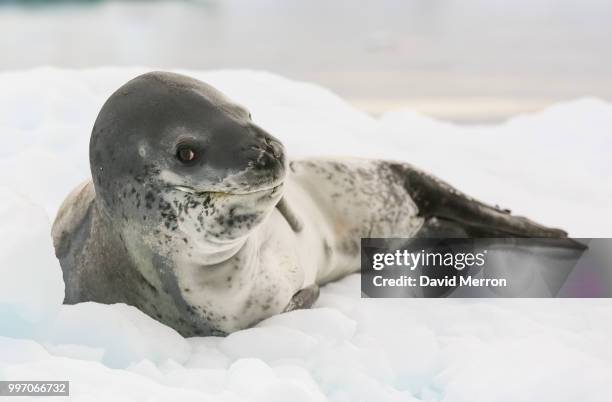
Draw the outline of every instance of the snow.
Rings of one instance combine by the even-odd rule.
[[[121,84],[147,68],[80,70],[40,69],[0,74],[0,279],[0,380],[71,380],[71,401],[113,400],[122,401],[439,401],[606,401],[612,374],[612,302],[605,300],[390,300],[360,299],[359,278],[356,274],[325,287],[314,309],[283,314],[226,337],[185,338],[129,306],[88,303],[62,307],[63,287],[60,267],[53,254],[49,226],[65,194],[89,175],[87,148],[92,124],[104,100]],[[377,119],[355,110],[326,89],[261,72],[243,71],[189,72],[185,72],[208,82],[251,110],[255,121],[282,140],[293,158],[311,155],[356,155],[406,160],[434,173],[475,197],[498,204],[542,222],[564,228],[574,236],[605,237],[611,234],[612,162],[612,105],[596,99],[574,100],[494,126],[457,126],[405,111],[390,112]]]
[[[54,258],[52,242],[49,236],[50,222],[44,210],[27,199],[4,187],[0,187],[0,243],[0,310],[1,334],[11,335],[30,332],[37,323],[52,320],[57,314],[64,296],[64,287],[59,262]]]

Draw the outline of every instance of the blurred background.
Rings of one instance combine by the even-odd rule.
[[[377,115],[389,110],[409,108],[434,117],[464,123],[495,123],[516,114],[538,110],[554,102],[588,96],[612,100],[612,2],[605,0],[507,0],[405,0],[348,1],[336,0],[115,1],[12,1],[0,0],[0,71],[52,66],[79,68],[102,66],[145,66],[162,69],[253,69],[270,71],[294,79],[314,82],[329,88],[362,110]]]

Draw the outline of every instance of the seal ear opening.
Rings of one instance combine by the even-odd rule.
[[[298,233],[302,231],[303,227],[303,223],[295,214],[289,206],[287,202],[285,197],[282,197],[278,203],[277,203],[276,207],[283,216],[290,226],[294,232]]]

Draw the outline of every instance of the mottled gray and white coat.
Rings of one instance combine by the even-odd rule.
[[[564,232],[546,227],[471,199],[441,181],[404,163],[359,159],[315,159],[287,161],[283,144],[252,122],[249,113],[206,84],[181,75],[157,72],[135,78],[115,92],[103,107],[95,123],[90,144],[91,179],[75,189],[64,202],[53,225],[54,242],[66,285],[65,303],[89,301],[130,304],[185,335],[224,334],[253,325],[263,319],[290,309],[309,307],[316,300],[319,286],[360,269],[360,237],[399,237],[441,235],[486,236],[505,235],[564,237]],[[177,155],[188,155],[193,160],[182,160]]]

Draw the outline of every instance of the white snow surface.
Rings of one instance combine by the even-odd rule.
[[[149,69],[109,68],[79,71],[46,68],[0,74],[0,380],[71,380],[71,401],[438,401],[466,402],[525,401],[608,401],[612,376],[612,300],[465,300],[361,299],[358,274],[326,286],[314,309],[283,314],[226,337],[185,338],[130,306],[88,303],[72,306],[61,306],[64,286],[50,237],[50,224],[64,196],[77,184],[89,176],[88,143],[92,125],[104,100],[125,81]],[[211,84],[251,110],[255,121],[284,142],[291,158],[313,155],[364,156],[408,161],[433,173],[471,195],[550,225],[562,227],[578,238],[611,236],[612,160],[612,105],[596,99],[582,99],[556,105],[537,114],[520,116],[496,126],[455,126],[406,111],[396,111],[376,119],[356,110],[329,91],[314,85],[296,82],[264,72],[240,71],[203,72],[181,71]]]

